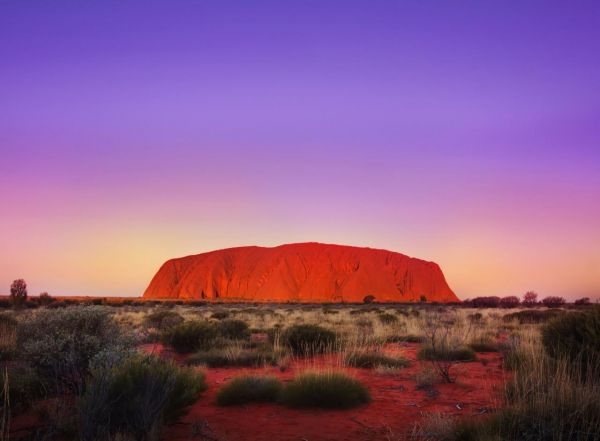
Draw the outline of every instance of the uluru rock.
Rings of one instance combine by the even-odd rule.
[[[409,257],[399,253],[377,249],[315,243],[299,243],[268,248],[253,246],[225,249],[169,260],[163,264],[144,293],[144,299],[202,299],[227,302],[246,301],[269,302],[362,302],[366,295],[373,295],[378,302],[404,302],[419,301],[423,295],[429,301],[449,302],[459,300],[448,285],[440,268],[436,263]]]

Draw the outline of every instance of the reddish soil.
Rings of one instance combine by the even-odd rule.
[[[407,344],[402,347],[391,344],[387,350],[394,352],[401,351],[405,357],[411,360],[412,366],[392,375],[382,375],[368,369],[343,368],[359,379],[368,387],[372,397],[371,404],[349,410],[301,410],[291,409],[275,404],[252,404],[236,407],[219,407],[214,404],[215,394],[219,387],[235,376],[251,373],[275,375],[285,382],[290,380],[295,374],[307,369],[340,366],[332,357],[294,361],[285,372],[280,372],[279,368],[212,368],[206,370],[209,388],[182,419],[179,423],[168,428],[164,438],[173,441],[179,440],[260,441],[315,441],[338,440],[358,441],[371,440],[400,440],[422,421],[425,414],[434,413],[466,418],[481,418],[498,406],[502,389],[507,375],[501,368],[501,355],[497,353],[478,354],[479,361],[459,364],[454,369],[459,373],[457,382],[453,384],[436,384],[432,390],[418,390],[413,377],[424,366],[415,359],[419,344]],[[171,356],[158,345],[150,345],[143,348]]]

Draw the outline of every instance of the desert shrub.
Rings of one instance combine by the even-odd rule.
[[[502,352],[503,355],[502,360],[502,367],[507,370],[512,371],[517,370],[521,368],[525,365],[527,361],[527,357],[519,344],[518,339],[510,338],[508,342],[502,346]]]
[[[375,301],[375,297],[372,295],[366,295],[363,299],[363,303],[368,304],[373,303]]]
[[[323,310],[323,314],[328,314],[332,315],[340,313],[339,312],[339,311],[334,309],[328,308],[324,308]]]
[[[200,393],[206,389],[204,375],[189,368],[178,367],[175,363],[153,356],[135,356],[124,360],[114,367],[102,368],[93,372],[92,380],[78,406],[81,422],[81,440],[86,441],[93,441],[101,439],[108,439],[116,434],[126,434],[137,440],[156,439],[162,424],[172,422],[182,415],[184,409],[195,401]]]
[[[4,361],[13,358],[16,353],[17,335],[17,328],[18,322],[11,314],[5,313],[0,313],[0,361]]]
[[[494,308],[500,306],[500,298],[496,296],[489,296],[485,297],[479,297],[473,298],[470,302],[473,307],[478,308]]]
[[[156,311],[155,311],[148,315],[145,320],[148,325],[155,328],[163,330],[163,329],[167,329],[180,324],[185,320],[181,315],[174,311],[166,309],[161,309]]]
[[[278,400],[282,389],[281,383],[275,376],[242,376],[233,379],[225,385],[217,392],[216,399],[216,403],[220,406],[240,405],[252,402],[272,402]]]
[[[412,334],[407,334],[403,335],[399,335],[389,336],[386,338],[386,342],[391,343],[422,343],[426,341],[426,337]]]
[[[514,296],[508,296],[500,299],[499,306],[503,308],[514,308],[520,305],[520,300],[518,297]]]
[[[404,368],[410,366],[410,362],[406,359],[402,357],[390,357],[376,351],[359,351],[350,353],[346,356],[345,361],[346,365],[361,368],[374,368],[379,367],[400,368]]]
[[[574,301],[574,304],[580,306],[584,305],[588,305],[591,303],[589,297],[584,297]]]
[[[600,373],[597,362],[590,366],[594,370],[585,375],[573,370],[570,361],[565,359],[549,360],[541,354],[525,355],[526,361],[515,371],[513,380],[506,389],[505,408],[485,419],[462,420],[452,433],[451,440],[470,441],[490,440],[505,441],[521,440],[526,441],[596,441],[600,432]]]
[[[233,340],[243,340],[249,338],[250,334],[249,327],[246,322],[241,320],[231,319],[223,320],[217,325],[218,332],[222,337]]]
[[[130,337],[125,334],[107,311],[101,307],[79,306],[74,308],[51,310],[42,310],[34,315],[30,320],[21,322],[18,329],[18,341],[22,359],[31,365],[49,390],[64,390],[77,393],[82,392],[93,361],[97,358],[112,354],[116,356],[130,351],[134,342]]]
[[[586,313],[577,313],[565,314],[554,319],[545,324],[542,329],[542,342],[547,353],[554,358],[565,357],[573,363],[577,362],[586,367],[590,362],[600,360],[600,308],[594,308],[594,310]]]
[[[370,402],[370,395],[366,387],[357,380],[339,372],[327,372],[325,373],[305,373],[297,376],[282,390],[282,402],[286,405],[291,407],[306,408],[349,408],[354,407]]]
[[[499,348],[498,344],[490,338],[481,337],[483,338],[478,338],[471,341],[468,346],[473,350],[477,352],[483,352],[481,353],[492,352],[498,352]]]
[[[472,314],[468,314],[467,317],[468,320],[473,323],[480,323],[483,319],[483,315],[480,313],[474,313]]]
[[[417,389],[424,389],[431,388],[435,383],[439,381],[439,377],[437,372],[432,368],[430,367],[426,367],[415,373],[415,381],[417,385]]]
[[[335,341],[335,333],[329,330],[317,325],[302,324],[292,326],[284,330],[281,336],[284,343],[291,349],[293,353],[301,355],[304,354],[310,354],[323,353],[331,347]]]
[[[38,298],[38,303],[41,305],[45,306],[53,302],[55,300],[46,292],[41,292]]]
[[[378,318],[381,323],[385,325],[393,324],[399,322],[398,317],[392,314],[387,313],[383,313],[379,315],[378,314]]]
[[[226,311],[218,311],[213,313],[212,312],[211,318],[219,320],[225,319],[229,317],[230,315],[230,313]]]
[[[566,303],[566,300],[562,297],[552,296],[548,296],[543,299],[542,302],[543,305],[549,308],[556,308],[562,306]]]
[[[5,372],[8,378],[8,384],[9,402],[14,414],[27,409],[37,400],[43,398],[46,394],[45,388],[35,370],[29,366],[16,364],[7,367]]]
[[[417,354],[417,358],[421,360],[436,361],[471,361],[475,360],[476,356],[475,352],[470,348],[465,346],[456,348],[446,348],[442,347],[434,349],[431,345],[427,345],[422,347]]]
[[[188,353],[197,351],[201,349],[206,350],[210,349],[214,340],[217,335],[217,330],[214,324],[203,321],[188,321],[173,327],[165,331],[162,335],[163,342],[172,346],[178,353]]]
[[[206,365],[211,368],[222,367],[259,367],[267,364],[274,365],[276,362],[276,353],[265,351],[256,351],[245,349],[240,350],[220,349],[209,349],[211,350],[197,352],[190,357],[188,361],[190,364],[201,365]]]
[[[558,309],[540,310],[530,309],[532,310],[525,310],[516,312],[509,314],[503,316],[503,322],[509,322],[513,320],[517,320],[521,324],[532,324],[543,323],[556,317],[564,313],[565,312]]]

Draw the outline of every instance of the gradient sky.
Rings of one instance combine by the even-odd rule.
[[[600,297],[600,2],[365,1],[37,1],[21,0],[0,2],[0,292],[7,292],[12,279],[25,277],[33,294],[45,291],[55,295],[140,295],[164,259],[233,246],[315,241],[385,248],[440,263],[452,289],[461,297],[520,294],[532,288],[543,295]]]

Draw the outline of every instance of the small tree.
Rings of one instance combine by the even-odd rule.
[[[519,298],[515,296],[507,296],[509,297],[505,297],[500,300],[500,307],[505,308],[514,308],[518,306],[519,306],[520,302]]]
[[[472,328],[472,321],[463,322],[456,314],[450,314],[434,312],[420,320],[420,326],[424,332],[426,340],[426,345],[420,351],[425,355],[424,359],[429,359],[444,383],[453,383],[456,379],[451,370],[460,360],[466,344],[470,336]]]
[[[363,298],[363,303],[368,304],[373,303],[375,301],[375,297],[372,295],[368,295]]]
[[[40,293],[38,301],[40,305],[47,305],[53,302],[54,300],[47,292],[44,292]]]
[[[589,305],[590,303],[590,298],[588,297],[585,297],[575,300],[574,304],[577,305]]]
[[[524,294],[522,303],[524,306],[531,307],[536,305],[537,303],[537,298],[538,296],[536,292],[532,291],[529,291]]]
[[[15,306],[21,306],[26,303],[27,297],[27,285],[24,279],[17,279],[12,282],[10,289],[10,297],[11,303]]]
[[[427,297],[425,295],[421,295],[420,298],[420,302],[425,303],[423,302],[427,302]]]
[[[545,297],[542,301],[542,304],[547,307],[552,308],[560,307],[566,303],[566,301],[563,297],[553,296],[547,296],[549,297]]]

